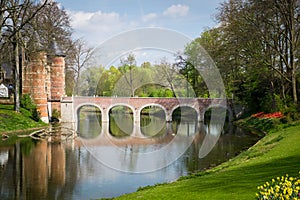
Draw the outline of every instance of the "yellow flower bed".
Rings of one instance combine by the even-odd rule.
[[[266,182],[263,186],[258,186],[259,193],[256,193],[257,199],[262,200],[299,200],[300,198],[300,179],[297,177],[289,177],[287,173],[286,176],[278,177],[276,179],[272,179],[270,182]]]

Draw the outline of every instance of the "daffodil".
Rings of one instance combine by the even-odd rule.
[[[273,199],[277,200],[281,199],[286,200],[284,199],[293,200],[300,199],[300,179],[297,177],[290,177],[287,173],[285,176],[277,177],[272,179],[271,182],[267,182],[262,185],[257,187],[258,191],[260,192],[256,193],[257,199],[262,199],[260,200],[267,199]]]

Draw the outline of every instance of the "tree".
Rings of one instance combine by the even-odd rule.
[[[128,89],[130,90],[130,96],[133,97],[135,96],[135,90],[136,88],[134,86],[136,78],[137,80],[137,75],[135,72],[136,66],[136,62],[134,54],[129,54],[126,58],[122,58],[121,61],[121,65],[119,68],[119,70],[122,74],[124,78],[124,79],[129,87]]]
[[[70,23],[70,18],[68,14],[65,9],[60,7],[60,6],[57,2],[48,0],[50,1],[41,11],[31,22],[31,25],[27,32],[28,37],[27,42],[26,48],[27,52],[34,51],[38,51],[42,50],[47,52],[49,56],[50,55],[56,53],[51,51],[51,47],[53,44],[55,42],[61,54],[67,55],[65,58],[65,65],[66,95],[72,95],[73,93],[75,83],[74,79],[76,75],[72,68],[75,62],[76,48],[76,40],[74,43],[71,37],[72,33],[72,29]]]
[[[221,48],[224,47],[227,51],[221,53],[218,57],[227,59],[227,63],[231,63],[240,78],[235,75],[233,71],[227,75],[234,77],[234,80],[238,80],[240,87],[237,91],[243,90],[245,94],[239,93],[240,97],[246,99],[247,102],[259,101],[255,103],[256,109],[278,109],[278,105],[282,102],[287,106],[291,106],[288,101],[290,97],[295,105],[298,101],[297,78],[297,71],[299,67],[299,27],[300,29],[299,18],[300,11],[299,5],[299,1],[295,0],[262,0],[258,1],[250,0],[245,1],[239,0],[232,0],[221,5],[218,19],[221,25],[219,28],[221,31]],[[218,64],[226,66],[226,60],[223,60]]]
[[[79,81],[79,86],[78,95],[87,96],[93,96],[97,94],[97,89],[98,83],[102,74],[105,68],[93,66],[95,67],[90,67],[84,70],[81,75]]]
[[[45,6],[41,10],[34,18],[30,23],[30,26],[27,27],[27,35],[28,39],[27,46],[28,50],[38,50],[33,47],[38,45],[40,50],[46,50],[49,55],[54,52],[48,52],[54,40],[62,52],[69,54],[69,50],[73,51],[73,43],[71,37],[72,33],[72,29],[70,24],[70,20],[69,16],[65,10],[59,6],[58,2],[47,0],[51,1]],[[32,9],[33,11],[37,8],[33,7]]]
[[[184,76],[185,76],[187,83],[189,83],[191,85],[194,92],[197,97],[207,97],[208,95],[208,91],[206,86],[202,78],[196,68],[190,60],[191,60],[191,58],[189,52],[191,52],[191,50],[187,50],[189,48],[190,48],[193,43],[193,41],[191,44],[187,45],[186,50],[185,55],[177,55],[177,61],[176,66],[179,70],[180,73]],[[187,96],[190,96],[189,91],[187,88]]]
[[[109,96],[113,95],[115,85],[121,76],[121,72],[116,68],[113,66],[111,66],[109,70],[104,70],[99,79],[97,87],[97,92],[96,94],[100,96]]]
[[[184,96],[188,96],[188,94],[181,94],[179,90],[180,89],[185,85],[180,76],[177,66],[167,62],[166,58],[162,58],[160,64],[156,65],[155,68],[155,78],[160,85],[171,90],[173,97]],[[188,87],[187,90],[188,92]]]
[[[30,23],[37,14],[47,5],[48,1],[46,0],[41,4],[39,2],[31,12],[27,12],[34,6],[34,2],[29,0],[8,0],[4,1],[1,1],[1,7],[0,16],[1,28],[0,26],[1,34],[0,38],[2,43],[7,45],[1,45],[1,49],[11,43],[13,47],[14,57],[14,77],[15,81],[14,92],[14,107],[15,111],[20,112],[20,96],[19,98],[20,90],[20,56],[19,51],[22,46],[24,46],[24,42],[22,39],[22,33]]]
[[[90,60],[93,54],[93,49],[92,47],[88,47],[86,43],[83,39],[79,39],[74,42],[73,57],[71,68],[74,72],[75,78],[75,93],[78,94],[79,94],[79,89],[80,85],[79,84],[81,72],[86,66],[87,64]]]

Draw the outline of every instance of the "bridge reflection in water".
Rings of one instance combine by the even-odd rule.
[[[85,116],[78,120],[77,130],[79,137],[76,142],[76,146],[81,146],[86,148],[96,160],[109,167],[121,171],[136,173],[148,172],[166,167],[182,156],[193,143],[197,145],[202,143],[206,135],[206,130],[209,135],[211,140],[217,140],[223,127],[205,130],[203,123],[197,121],[196,117],[178,121],[168,122],[161,118],[153,116],[146,116],[147,121],[142,119],[146,117],[141,115],[141,122],[132,121],[129,114],[120,117],[120,115],[112,116],[109,122],[101,122],[101,115],[96,112],[87,112]],[[119,137],[114,131],[126,133]],[[133,131],[128,132],[131,126]],[[128,126],[127,123],[134,123]],[[211,132],[216,130],[216,134]],[[81,113],[79,116],[83,116]]]
[[[180,122],[180,119],[172,122],[167,122],[162,118],[150,115],[145,116],[141,116],[141,121],[139,122],[133,121],[130,114],[121,115],[117,114],[111,114],[109,122],[101,122],[101,112],[96,112],[84,111],[85,114],[80,113],[76,130],[80,136],[80,140],[85,142],[86,145],[103,145],[116,144],[120,145],[137,144],[147,144],[162,143],[168,142],[176,136],[185,137],[195,137],[200,131],[202,123],[197,121],[196,117],[192,118],[188,118]]]

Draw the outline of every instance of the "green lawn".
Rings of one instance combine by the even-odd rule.
[[[0,103],[0,133],[3,132],[13,131],[30,129],[31,128],[46,126],[48,124],[46,124],[41,121],[37,122],[30,118],[30,112],[24,109],[21,109],[21,113],[16,113],[13,109],[13,105],[1,105]]]
[[[235,158],[215,168],[205,172],[188,177],[184,177],[175,182],[142,189],[134,193],[121,196],[116,199],[210,199],[226,199],[235,199],[239,200],[243,199],[247,200],[256,198],[257,186],[261,185],[273,178],[287,174],[291,176],[300,176],[300,125],[298,124],[287,128],[268,134],[255,145]]]

